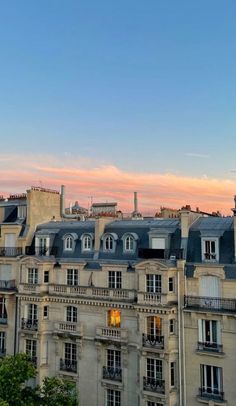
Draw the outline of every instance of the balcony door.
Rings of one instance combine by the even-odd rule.
[[[160,317],[156,316],[150,316],[148,317],[147,318],[147,336],[151,338],[159,338],[162,334],[162,320]]]

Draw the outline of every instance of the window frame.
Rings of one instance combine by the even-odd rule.
[[[202,261],[205,262],[219,262],[219,238],[215,237],[202,237],[201,239],[202,257]],[[212,243],[214,243],[214,250],[212,250]],[[207,247],[208,244],[208,248]]]
[[[38,277],[39,275],[38,268],[28,268],[27,279],[27,283],[32,285],[37,284],[39,283],[39,279]]]
[[[66,279],[66,285],[69,286],[78,286],[79,284],[79,270],[76,268],[67,268]]]
[[[120,328],[121,326],[121,311],[117,309],[109,309],[107,312],[107,326],[111,328]]]
[[[146,292],[149,293],[156,293],[161,294],[162,292],[162,275],[158,274],[146,274]],[[152,278],[152,282],[151,280]]]
[[[72,323],[77,323],[78,317],[78,310],[76,306],[73,306],[71,305],[66,307],[66,321]]]
[[[108,271],[108,288],[113,289],[122,289],[122,272],[120,271]]]

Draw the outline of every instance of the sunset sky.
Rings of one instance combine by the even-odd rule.
[[[94,201],[118,201],[120,210],[127,211],[132,209],[134,190],[139,192],[139,209],[145,213],[155,213],[161,205],[178,208],[187,204],[205,210],[219,210],[225,214],[230,214],[236,187],[236,117],[236,0],[145,0],[39,0],[13,0],[0,3],[0,140],[0,194],[23,192],[32,185],[58,189],[62,183],[66,185],[67,203],[77,201],[87,208],[92,195]]]

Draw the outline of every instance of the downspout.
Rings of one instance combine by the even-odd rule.
[[[70,219],[84,220],[84,216],[83,215],[75,214],[65,214],[65,187],[66,186],[62,185],[61,186],[60,204],[61,218]]]
[[[180,270],[178,270],[178,341],[179,359],[179,398],[180,400],[179,405],[182,406],[182,364],[181,337],[181,313],[180,288],[180,276],[179,274]]]
[[[184,396],[184,406],[186,406],[186,368],[185,351],[185,340],[184,323],[184,315],[185,317],[184,311],[183,312],[183,318],[182,327],[183,345],[183,378]],[[184,274],[184,294],[187,295],[187,290],[186,277]],[[184,310],[185,304],[183,307],[183,310]]]

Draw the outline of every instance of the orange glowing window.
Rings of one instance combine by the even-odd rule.
[[[109,310],[108,313],[108,326],[111,327],[120,327],[121,313],[119,310]]]

